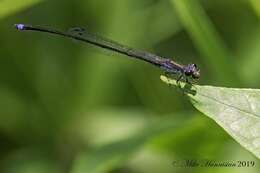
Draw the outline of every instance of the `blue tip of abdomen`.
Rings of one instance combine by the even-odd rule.
[[[24,30],[25,29],[25,25],[23,24],[16,24],[14,25],[17,30]]]

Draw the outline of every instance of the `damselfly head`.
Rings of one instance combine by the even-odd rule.
[[[200,71],[196,64],[188,64],[184,69],[184,73],[188,76],[192,76],[192,78],[197,79],[200,77]]]

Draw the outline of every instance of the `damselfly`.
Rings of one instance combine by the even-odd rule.
[[[87,32],[79,28],[72,29],[77,32],[71,32],[71,28],[68,32],[63,32],[58,30],[45,27],[28,25],[26,24],[15,24],[16,29],[23,31],[27,31],[25,30],[44,32],[70,38],[91,44],[101,48],[110,50],[124,55],[142,60],[161,68],[166,74],[171,75],[177,75],[177,83],[181,80],[186,80],[184,81],[189,82],[188,78],[197,79],[200,77],[200,71],[196,64],[192,64],[184,65],[179,64],[170,59],[159,56],[148,52],[135,49],[123,45],[102,37],[92,33]]]

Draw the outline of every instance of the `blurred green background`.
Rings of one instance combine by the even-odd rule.
[[[182,92],[161,82],[159,78],[162,71],[146,63],[131,59],[70,40],[39,33],[19,32],[14,29],[13,23],[26,23],[53,27],[63,30],[79,26],[135,48],[144,49],[165,57],[170,57],[179,62],[185,64],[192,62],[198,64],[201,69],[201,78],[198,84],[233,87],[260,88],[260,1],[256,0],[114,0],[107,1],[103,0],[46,1],[39,0],[1,0],[0,5],[0,145],[0,173],[39,173],[43,172],[58,173],[99,173],[104,172],[108,173],[193,172],[260,172],[259,161],[230,137],[213,121],[194,109]],[[172,165],[173,161],[183,161],[184,159],[228,161],[255,161],[255,167],[243,168],[209,168],[205,167],[185,168]]]

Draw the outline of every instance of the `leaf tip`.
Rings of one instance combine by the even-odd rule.
[[[176,80],[174,80],[163,75],[161,75],[160,78],[162,81],[169,85],[177,85]]]

